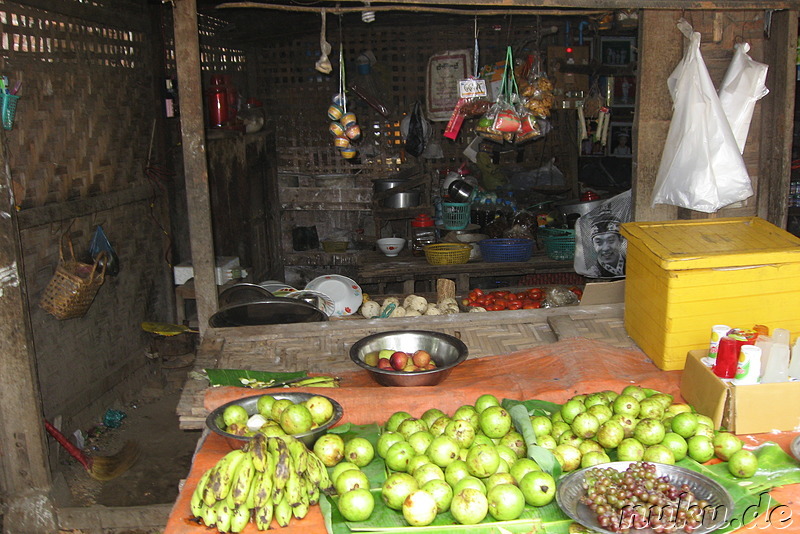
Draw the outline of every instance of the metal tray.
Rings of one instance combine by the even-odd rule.
[[[709,513],[704,515],[702,523],[694,530],[694,534],[708,533],[727,525],[734,516],[734,501],[726,489],[718,483],[704,475],[683,467],[655,463],[657,476],[668,476],[671,484],[676,485],[687,484],[697,498],[709,502]],[[594,531],[609,534],[614,533],[599,526],[596,516],[586,505],[580,503],[580,499],[586,492],[583,486],[586,474],[591,468],[587,468],[572,473],[559,482],[556,499],[562,511],[575,521]],[[618,471],[624,471],[635,462],[622,461],[603,464],[595,467],[611,467]],[[653,534],[653,528],[631,529],[634,534]],[[717,513],[712,513],[712,508]]]

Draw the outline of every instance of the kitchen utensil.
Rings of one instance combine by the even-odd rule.
[[[218,302],[220,309],[229,307],[238,304],[256,301],[265,298],[273,297],[272,293],[261,285],[242,282],[244,283],[237,283],[227,288],[219,295]]]
[[[406,191],[392,194],[383,201],[383,207],[398,209],[414,207],[418,206],[420,202],[420,191]]]
[[[378,333],[367,336],[354,343],[350,350],[350,358],[354,363],[368,371],[377,383],[386,386],[433,386],[442,382],[452,371],[457,366],[468,358],[469,352],[465,344],[454,336],[437,332],[418,330],[403,330]],[[402,351],[412,354],[418,350],[424,350],[430,353],[432,359],[437,365],[436,369],[425,371],[409,372],[381,369],[367,365],[364,361],[366,355],[384,349]]]
[[[347,277],[339,275],[325,275],[314,279],[306,285],[305,289],[315,290],[323,293],[329,296],[334,302],[336,306],[334,316],[346,316],[355,313],[361,305],[362,301],[362,289],[356,282]]]
[[[452,181],[447,190],[447,194],[454,202],[465,203],[471,202],[475,196],[476,190],[472,185],[461,179]]]
[[[224,424],[222,420],[222,415],[226,408],[232,405],[238,405],[243,407],[250,416],[258,413],[257,405],[258,399],[264,395],[257,395],[238,399],[222,405],[213,410],[206,418],[206,426],[213,432],[223,437],[231,448],[236,449],[243,447],[253,437],[234,435],[223,430]],[[294,437],[303,442],[307,448],[312,449],[317,439],[340,421],[344,412],[342,406],[334,399],[326,397],[334,407],[334,414],[329,421],[307,432],[294,435]],[[291,392],[284,393],[272,392],[268,394],[276,399],[287,399],[295,403],[303,402],[319,394],[315,393]]]
[[[272,297],[253,302],[238,304],[220,310],[209,318],[209,325],[215,328],[300,323],[326,321],[329,317],[315,306],[299,300],[282,297]]]
[[[657,477],[665,476],[669,477],[670,483],[677,486],[687,485],[698,500],[708,501],[708,510],[713,511],[705,515],[701,523],[693,532],[699,534],[711,532],[728,524],[735,509],[732,497],[723,486],[706,476],[686,468],[673,465],[655,463]],[[611,534],[610,531],[599,526],[596,515],[586,505],[579,503],[580,499],[586,492],[583,486],[587,471],[592,468],[587,468],[573,473],[559,481],[556,499],[563,512],[575,521],[593,531]],[[618,471],[625,471],[632,462],[621,461],[602,464],[603,468],[612,468]],[[653,529],[636,529],[636,533],[651,534]]]
[[[332,316],[336,310],[336,306],[332,298],[324,293],[317,291],[304,289],[293,292],[287,295],[288,298],[299,299],[311,304],[324,311],[328,316]]]
[[[138,459],[140,452],[138,443],[134,441],[128,441],[118,453],[110,456],[88,456],[69,440],[48,421],[44,419],[44,424],[47,431],[73,458],[83,465],[89,475],[96,480],[103,481],[111,480],[125,473]]]

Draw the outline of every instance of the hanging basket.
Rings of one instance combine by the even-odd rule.
[[[82,317],[87,311],[104,281],[105,269],[104,252],[100,253],[93,264],[87,264],[76,260],[71,239],[66,235],[69,254],[68,258],[64,257],[64,236],[62,236],[59,251],[59,263],[51,280],[44,290],[40,299],[39,306],[44,310],[60,320]],[[98,273],[98,265],[103,266]]]

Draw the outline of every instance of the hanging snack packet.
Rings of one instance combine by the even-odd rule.
[[[500,109],[499,104],[494,104],[478,121],[475,130],[478,135],[487,140],[499,143],[503,143],[503,133],[495,129],[494,125],[496,117]]]

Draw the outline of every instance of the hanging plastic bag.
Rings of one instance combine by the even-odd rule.
[[[688,22],[681,20],[678,27],[690,41],[685,55],[668,79],[668,85],[674,104],[673,114],[653,192],[652,204],[669,204],[708,213],[712,213],[729,204],[746,199],[754,194],[749,176],[731,128],[700,52],[700,33],[694,32]]]
[[[98,225],[90,243],[89,252],[94,262],[98,261],[100,266],[105,265],[105,274],[112,276],[116,276],[119,272],[119,259],[102,228],[102,226]],[[101,259],[101,256],[104,252],[105,254]]]
[[[768,70],[768,65],[753,60],[748,54],[751,46],[747,43],[737,43],[734,48],[734,55],[723,79],[719,92],[720,101],[724,110],[740,151],[743,152],[756,102],[770,93],[765,84]]]
[[[416,101],[410,114],[401,123],[401,131],[404,135],[406,152],[418,158],[425,149],[427,138],[430,132],[430,125],[428,124],[428,132],[425,131],[425,121],[422,116],[420,102]]]
[[[631,191],[629,190],[611,198],[586,214],[579,217],[575,225],[575,237],[576,243],[574,261],[575,273],[592,278],[605,278],[610,279],[624,277],[627,246],[627,241],[620,233],[620,225],[631,220],[632,213]]]

